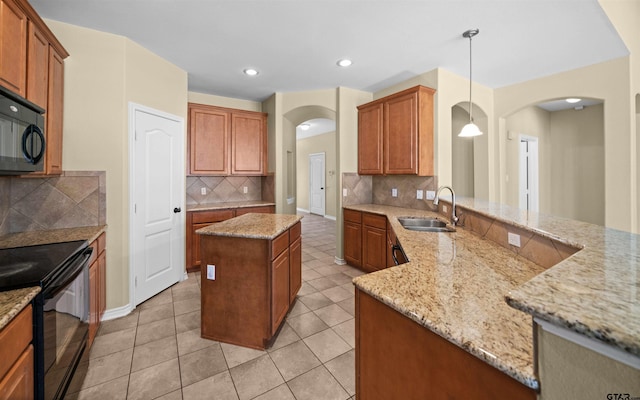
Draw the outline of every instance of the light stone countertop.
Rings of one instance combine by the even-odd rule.
[[[543,272],[544,268],[525,259],[491,241],[460,228],[456,232],[440,233],[410,231],[403,228],[396,219],[402,216],[421,216],[445,218],[434,212],[379,205],[352,205],[344,208],[386,215],[409,259],[408,263],[358,277],[353,280],[356,287],[387,305],[531,388],[538,389],[538,383],[533,367],[533,347],[531,317],[508,306],[503,298],[506,293]]]
[[[94,226],[70,228],[40,231],[31,231],[11,234],[0,237],[0,248],[7,248],[27,246],[81,240],[86,240],[90,243],[99,237],[102,233],[106,231],[106,224],[99,226]]]
[[[295,215],[277,214],[249,213],[225,221],[219,222],[197,230],[196,233],[202,235],[207,235],[237,237],[260,239],[273,239],[302,219],[302,216]]]
[[[25,288],[2,292],[0,292],[0,331],[27,306],[40,291],[40,287],[28,287],[30,288]]]
[[[257,200],[255,201],[246,201],[232,202],[210,203],[201,204],[195,205],[191,205],[187,206],[187,212],[200,211],[206,211],[223,209],[244,208],[262,206],[275,206],[274,202],[261,201]]]
[[[558,238],[566,243],[584,247],[580,251],[506,294],[508,304],[537,318],[601,341],[636,356],[640,356],[640,235],[573,220],[534,213],[473,199],[461,199],[458,204],[505,221],[510,221],[528,229]]]

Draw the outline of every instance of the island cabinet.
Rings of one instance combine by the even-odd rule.
[[[24,309],[6,326],[0,332],[0,384],[0,399],[34,399],[34,352],[32,342],[33,329],[32,316],[33,313],[31,304]]]
[[[294,301],[301,284],[300,217],[287,215],[257,214],[248,214],[200,230],[203,267],[201,273],[201,337],[256,349],[264,349],[270,346],[273,338],[282,324],[286,315]]]
[[[199,229],[203,228],[213,223],[224,221],[234,217],[243,215],[249,213],[275,213],[275,206],[270,205],[262,206],[245,207],[234,209],[224,209],[201,211],[191,211],[187,212],[186,223],[187,228],[186,233],[186,263],[188,272],[198,271],[201,265],[200,256],[200,236],[194,233]]]
[[[373,272],[387,267],[387,221],[385,216],[352,210],[344,209],[344,247],[345,259],[348,264],[361,269],[366,272]]]
[[[356,392],[359,400],[385,399],[387,400],[422,399],[442,400],[451,399],[492,400],[497,399],[523,400],[536,399],[536,392],[502,372],[358,289],[356,293]]]
[[[93,250],[89,263],[89,297],[90,301],[89,308],[89,323],[88,346],[91,346],[100,325],[100,322],[106,309],[106,233],[102,233],[99,237],[90,244]]]
[[[0,0],[0,61],[0,85],[25,98],[45,110],[45,136],[46,146],[43,171],[29,174],[29,176],[48,175],[59,175],[62,171],[62,140],[64,60],[69,54],[26,0]]]
[[[189,175],[214,175],[218,176],[235,175],[250,176],[265,175],[267,171],[267,114],[192,103],[188,104],[188,157]]]
[[[364,175],[376,175],[399,174],[426,176],[434,176],[434,171],[433,98],[436,90],[422,86],[416,86],[358,107],[358,173]]]

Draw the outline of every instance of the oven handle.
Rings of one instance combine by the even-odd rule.
[[[67,266],[63,268],[63,272],[59,274],[43,292],[46,298],[50,298],[60,290],[73,281],[80,274],[82,270],[87,264],[93,251],[93,247],[87,247],[69,261]]]

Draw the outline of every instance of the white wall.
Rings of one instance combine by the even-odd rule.
[[[107,199],[107,309],[116,308],[129,304],[129,254],[128,121],[128,102],[133,101],[186,119],[187,85],[187,73],[124,37],[105,33],[47,19],[47,24],[71,55],[65,61],[63,148],[63,170],[95,170],[106,171]]]
[[[296,170],[297,178],[297,208],[309,211],[309,155],[316,153],[325,153],[325,215],[335,217],[336,215],[336,184],[337,180],[336,175],[336,132],[330,132],[319,135],[317,135],[297,141],[297,166]]]

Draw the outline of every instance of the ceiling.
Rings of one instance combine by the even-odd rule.
[[[461,36],[466,29],[479,28],[480,34],[473,39],[473,81],[496,88],[628,55],[628,50],[596,0],[206,0],[30,0],[42,17],[125,36],[188,72],[189,90],[261,102],[275,92],[293,92],[342,87],[374,92],[439,67],[466,77],[469,72],[469,40]],[[348,68],[337,67],[336,62],[343,58],[350,58],[354,64]],[[259,71],[258,76],[248,77],[241,71],[252,67]]]
[[[296,139],[299,140],[326,133],[335,132],[336,128],[336,124],[334,120],[326,118],[315,118],[303,122],[296,127]],[[305,131],[301,126],[305,124],[309,125]]]

